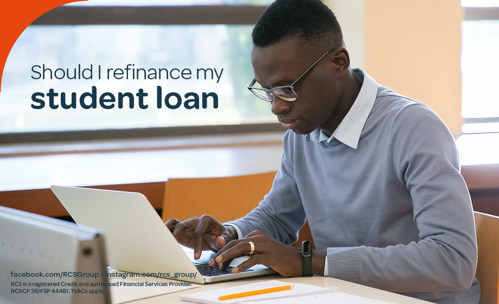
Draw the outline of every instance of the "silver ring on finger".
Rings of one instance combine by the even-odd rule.
[[[250,250],[249,255],[253,255],[255,252],[255,244],[251,241],[248,242],[250,246]]]

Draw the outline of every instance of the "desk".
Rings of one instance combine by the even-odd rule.
[[[345,281],[329,277],[323,277],[317,276],[305,278],[304,277],[292,278],[284,278],[278,277],[277,279],[283,281],[301,283],[327,287],[331,287],[335,286],[339,288],[339,291],[370,298],[378,300],[382,300],[395,303],[406,304],[416,304],[431,303],[425,301],[373,288]],[[170,293],[159,296],[128,302],[134,304],[150,304],[179,303],[186,304],[191,302],[182,301],[179,295],[191,293],[196,293],[209,290],[222,288],[240,284],[245,284],[277,278],[273,276],[271,277],[259,278],[220,283],[203,285],[197,288],[190,289],[179,292]]]
[[[239,136],[230,139],[239,141],[231,144],[229,139],[196,138],[192,147],[185,146],[175,147],[160,141],[158,144],[139,142],[145,148],[130,148],[126,150],[113,150],[108,147],[113,141],[106,144],[103,151],[91,150],[83,144],[77,145],[77,151],[55,154],[51,154],[47,151],[32,155],[27,153],[15,154],[18,149],[9,148],[0,144],[0,172],[5,173],[0,175],[0,205],[49,216],[67,216],[67,213],[49,189],[52,184],[83,186],[138,192],[145,194],[156,209],[162,208],[164,185],[169,177],[208,177],[260,173],[279,169],[282,150],[280,140],[282,134],[273,135],[259,134],[248,137]],[[479,135],[480,142],[471,141],[476,135],[461,138],[457,141],[462,161],[462,173],[468,185],[475,210],[499,216],[499,154],[498,135]]]
[[[279,168],[282,149],[281,145],[266,145],[262,146],[218,147],[188,149],[173,149],[108,153],[70,154],[0,158],[0,172],[5,173],[0,175],[0,205],[48,216],[67,216],[68,214],[50,190],[50,185],[85,186],[118,190],[140,192],[146,195],[156,209],[162,208],[165,183],[169,177],[210,177],[239,175],[275,171]]]

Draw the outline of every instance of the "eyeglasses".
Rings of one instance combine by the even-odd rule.
[[[282,100],[289,102],[296,101],[298,97],[295,91],[295,85],[307,75],[326,55],[332,52],[339,47],[334,48],[330,49],[321,56],[304,72],[290,85],[286,86],[278,86],[268,89],[260,87],[255,87],[256,80],[254,78],[247,88],[256,96],[261,99],[268,102],[272,103],[275,95]]]

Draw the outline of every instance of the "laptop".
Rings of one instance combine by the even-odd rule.
[[[51,186],[53,192],[77,224],[93,227],[102,231],[105,237],[109,266],[114,269],[129,272],[147,274],[147,275],[202,284],[233,280],[276,273],[264,265],[256,265],[246,271],[239,273],[232,273],[230,269],[244,261],[245,257],[238,258],[233,260],[226,272],[207,265],[214,253],[210,251],[203,251],[201,258],[195,261],[193,257],[193,250],[179,244],[145,196],[142,193],[86,188],[59,186]]]
[[[105,273],[107,268],[105,242],[100,231],[96,229],[36,214],[0,206],[0,303],[85,303],[104,304],[111,303],[111,295],[107,277],[95,274]],[[72,291],[82,288],[78,286],[84,286],[85,293]],[[73,274],[91,274],[90,276]]]

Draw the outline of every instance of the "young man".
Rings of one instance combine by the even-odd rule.
[[[262,14],[253,31],[252,63],[255,77],[248,88],[256,95],[272,104],[270,108],[287,131],[283,139],[284,151],[280,168],[269,193],[257,208],[242,218],[223,225],[208,215],[183,222],[171,219],[166,223],[179,242],[194,248],[196,258],[202,249],[211,249],[219,251],[212,264],[224,268],[233,258],[250,254],[250,258],[233,271],[242,271],[257,263],[265,264],[283,276],[325,275],[404,294],[438,303],[479,303],[479,284],[474,278],[477,256],[473,214],[468,190],[459,171],[458,153],[452,136],[438,116],[426,106],[378,84],[361,69],[351,69],[348,53],[344,46],[341,30],[333,13],[320,0],[277,0]],[[316,247],[310,260],[290,246],[304,221],[308,220]]]

